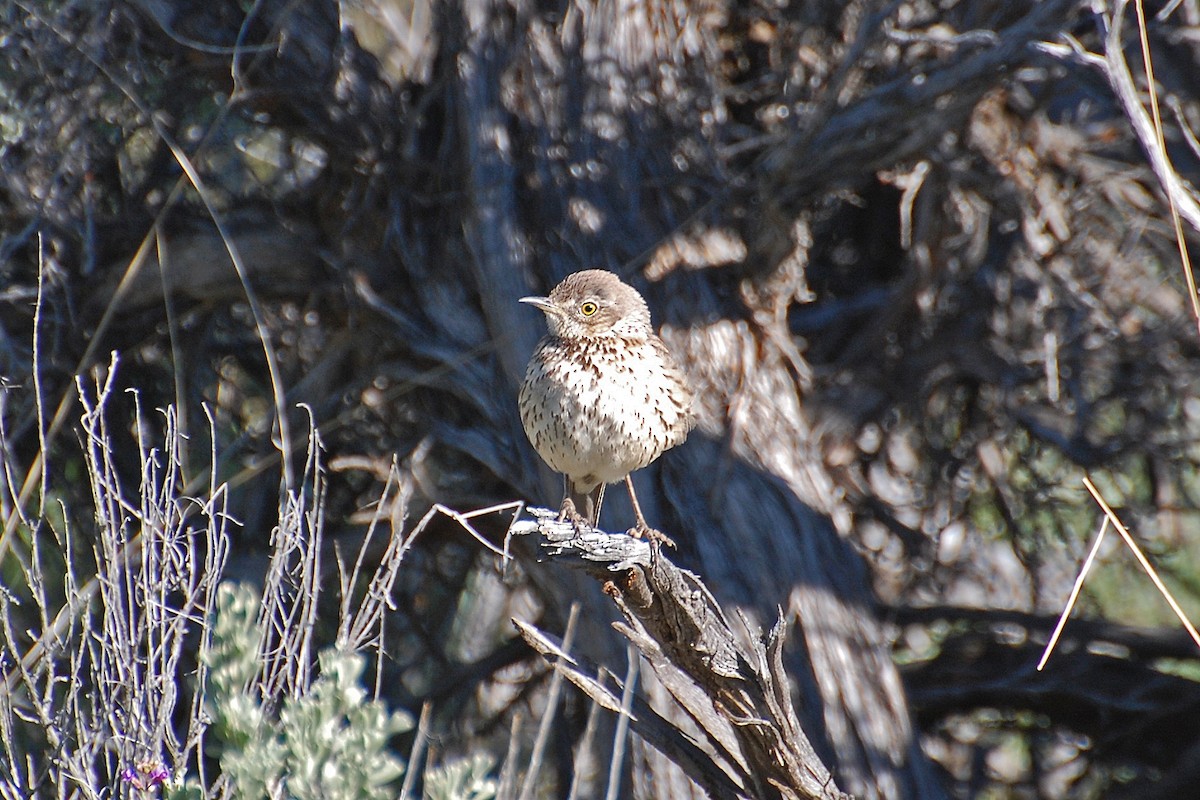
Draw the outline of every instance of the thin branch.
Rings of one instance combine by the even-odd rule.
[[[1099,532],[1087,557],[1075,581],[1070,594],[1053,632],[1048,640],[1042,656],[1037,665],[1037,671],[1042,671],[1060,637],[1096,556],[1103,541],[1110,522],[1106,516]]]
[[[606,800],[616,800],[620,794],[622,769],[629,728],[629,719],[633,701],[638,670],[639,656],[632,643],[627,648],[627,666],[621,703],[621,713],[618,717],[613,739],[612,755],[609,766]]]
[[[1142,44],[1153,113],[1149,115],[1142,104],[1123,52],[1122,25],[1127,0],[1117,0],[1109,16],[1104,56],[1105,73],[1131,125],[1133,131],[1147,153],[1151,167],[1167,196],[1186,278],[1194,316],[1200,326],[1200,301],[1191,268],[1180,218],[1184,218],[1194,230],[1200,231],[1200,202],[1191,188],[1187,186],[1174,168],[1166,151],[1159,112],[1148,41],[1143,30]],[[1138,0],[1139,21],[1142,21],[1141,4]]]
[[[1180,620],[1196,644],[1200,648],[1200,634],[1191,622],[1133,538],[1088,477],[1084,476],[1083,482],[1097,503],[1129,547],[1158,590],[1162,594],[1173,611]]]
[[[532,800],[538,775],[549,738],[562,689],[563,674],[556,670],[551,680],[546,702],[546,709],[539,724],[522,788],[519,796],[521,800]],[[568,653],[573,643],[581,605],[577,602],[571,605],[562,646],[563,651]]]

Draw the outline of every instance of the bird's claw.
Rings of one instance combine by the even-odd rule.
[[[661,531],[650,527],[644,523],[640,523],[627,531],[628,535],[638,538],[644,537],[652,544],[665,545],[673,549],[677,549],[677,545],[671,538]]]
[[[569,522],[578,530],[583,527],[590,527],[587,521],[577,510],[573,501],[570,497],[565,497],[560,507],[559,518],[559,522]]]

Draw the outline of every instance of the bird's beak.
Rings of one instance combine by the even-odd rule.
[[[519,302],[533,305],[545,313],[549,314],[560,315],[559,307],[552,302],[548,297],[534,296],[519,298]]]

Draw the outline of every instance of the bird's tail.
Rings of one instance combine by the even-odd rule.
[[[602,483],[594,487],[586,488],[567,477],[566,482],[566,496],[574,505],[576,512],[590,525],[594,527],[598,524],[598,520],[606,484]]]

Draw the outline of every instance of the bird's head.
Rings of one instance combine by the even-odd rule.
[[[519,300],[537,307],[545,313],[551,334],[564,339],[627,338],[644,338],[653,332],[648,307],[639,293],[612,273],[602,270],[585,270],[568,276],[551,291],[548,297],[524,297]]]

